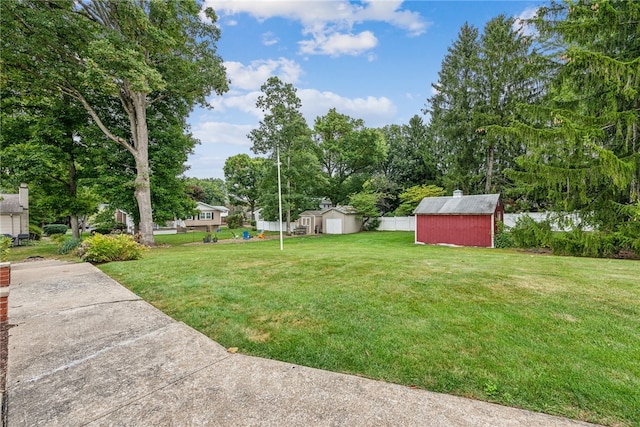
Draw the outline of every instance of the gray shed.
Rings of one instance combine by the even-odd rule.
[[[360,232],[362,225],[362,221],[356,218],[356,210],[350,206],[337,206],[323,210],[322,215],[323,229],[325,234],[348,234]]]

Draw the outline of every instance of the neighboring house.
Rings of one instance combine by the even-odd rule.
[[[461,191],[457,190],[452,197],[428,197],[423,199],[415,210],[416,220],[415,243],[432,244],[445,244],[463,246],[494,247],[494,240],[498,225],[498,221],[503,221],[504,211],[499,194],[463,196]]]
[[[321,210],[324,210],[333,207],[333,205],[331,201],[328,199],[324,198],[320,201],[320,205],[319,206]]]
[[[9,234],[16,237],[21,234],[29,234],[29,194],[27,184],[21,183],[18,194],[0,194],[0,234]]]
[[[194,217],[187,217],[184,221],[186,227],[191,230],[198,230],[210,232],[214,232],[218,227],[222,225],[222,214],[226,211],[227,214],[229,209],[222,207],[209,205],[202,202],[197,202],[196,208],[198,211],[198,215]]]
[[[226,223],[226,219],[229,213],[229,209],[227,207],[223,206],[212,206],[215,208],[219,210],[222,223]]]
[[[308,210],[301,213],[298,220],[296,222],[296,227],[306,227],[306,234],[314,234],[323,233],[323,222],[322,215],[323,211],[317,210]]]
[[[335,206],[322,211],[322,229],[325,234],[349,234],[361,231],[362,221],[356,218],[356,212],[354,208],[350,206]]]
[[[120,223],[125,224],[126,228],[126,233],[130,234],[134,234],[135,230],[135,223],[132,215],[120,209],[116,208],[114,214],[114,218],[116,222]]]

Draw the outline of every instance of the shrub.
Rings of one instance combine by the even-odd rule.
[[[510,233],[515,247],[524,248],[538,248],[542,247],[547,248],[551,246],[552,232],[551,224],[547,221],[537,222],[529,216],[521,216],[516,222],[515,226],[510,229]]]
[[[43,226],[43,231],[45,235],[50,236],[58,234],[65,234],[67,231],[68,227],[64,224],[48,224]]]
[[[498,231],[496,234],[494,241],[494,246],[497,248],[510,248],[515,246],[514,240],[510,232],[504,224],[505,223],[498,221]]]
[[[42,236],[43,232],[42,228],[39,227],[35,225],[29,225],[29,236],[30,240],[40,240]]]
[[[239,214],[229,215],[226,220],[229,229],[235,229],[243,226],[244,217],[242,213],[237,213]]]
[[[81,244],[82,240],[80,239],[71,237],[66,239],[61,242],[57,250],[58,255],[59,254],[67,254],[74,250],[75,249]]]
[[[96,263],[101,263],[113,261],[120,261],[133,260],[141,258],[146,248],[142,245],[136,242],[132,236],[124,234],[114,235],[108,235],[96,234],[89,238],[85,239],[78,249],[78,255],[85,261]]]
[[[379,218],[369,218],[369,220],[368,221],[364,223],[363,229],[366,231],[376,231],[380,225],[381,221]]]
[[[607,233],[595,231],[584,231],[577,229],[570,232],[559,233],[552,239],[551,246],[554,254],[561,255],[566,255],[603,258],[618,255],[622,249],[634,250],[622,233]]]
[[[8,237],[4,236],[0,236],[0,260],[1,262],[5,262],[7,260],[10,248],[12,245],[12,239]]]

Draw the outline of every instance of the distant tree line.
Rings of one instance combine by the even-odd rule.
[[[242,153],[226,160],[223,180],[186,178],[184,165],[196,142],[185,123],[191,108],[209,93],[228,90],[224,68],[214,49],[220,30],[201,21],[197,1],[142,2],[142,6],[105,0],[57,2],[14,0],[3,3],[1,72],[2,158],[0,186],[9,190],[23,180],[32,184],[33,218],[44,224],[68,216],[73,229],[79,218],[104,201],[133,213],[140,229],[148,234],[151,220],[160,222],[192,213],[196,202],[234,206],[252,213],[259,208],[268,220],[279,216],[278,193],[282,193],[283,217],[287,224],[306,209],[317,209],[321,199],[355,206],[362,218],[409,213],[422,196],[448,194],[458,188],[466,194],[501,193],[508,211],[543,210],[579,212],[584,224],[632,238],[640,235],[640,146],[638,124],[640,105],[640,2],[629,0],[555,2],[539,8],[535,17],[524,22],[500,14],[480,29],[465,23],[447,52],[425,107],[406,123],[369,129],[361,118],[349,117],[333,107],[309,125],[301,114],[302,105],[293,86],[273,76],[264,83],[256,105],[265,115],[249,136],[255,158]],[[207,10],[209,18],[215,23],[215,12]]]

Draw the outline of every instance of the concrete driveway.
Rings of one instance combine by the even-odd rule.
[[[10,333],[7,388],[9,425],[13,427],[52,426],[424,426],[585,426],[590,425],[557,417],[335,373],[264,359],[229,353],[223,347],[182,323],[165,315],[88,263],[73,264],[54,261],[37,261],[13,264],[9,308]]]

